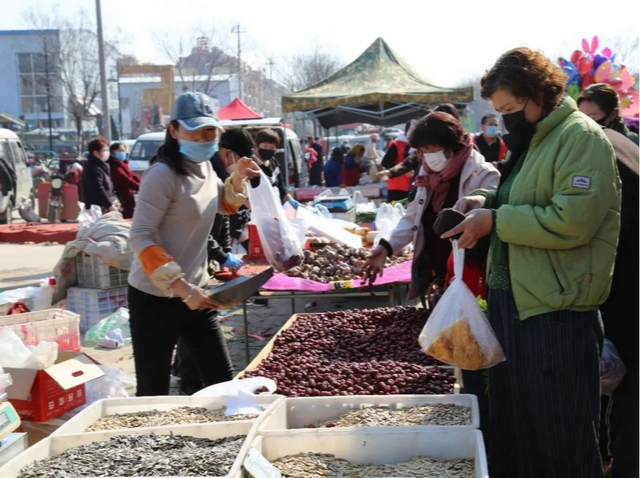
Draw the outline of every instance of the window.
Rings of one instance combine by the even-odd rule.
[[[131,151],[129,159],[133,161],[147,161],[151,159],[157,152],[159,147],[165,142],[161,140],[156,141],[152,140],[153,141],[137,141],[134,146],[132,151]]]
[[[45,59],[43,53],[17,53],[20,81],[20,91],[22,110],[22,115],[31,114],[46,114],[48,111],[47,94],[47,82],[50,86],[50,95],[59,96],[61,92],[59,79],[56,74],[52,63],[45,64]],[[51,113],[63,113],[63,103],[57,99],[52,98],[51,105]],[[47,67],[49,75],[47,76]]]

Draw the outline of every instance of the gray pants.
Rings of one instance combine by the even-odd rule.
[[[602,326],[597,312],[558,311],[520,321],[511,291],[490,290],[488,300],[490,322],[504,350],[507,360],[489,369],[489,404],[490,409],[489,442],[490,477],[601,478],[603,474],[598,442],[600,395],[599,366],[603,335]]]

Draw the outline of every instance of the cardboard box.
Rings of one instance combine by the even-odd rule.
[[[84,354],[69,352],[59,352],[58,357],[55,364],[44,370],[38,370],[14,368],[5,368],[6,372],[11,374],[14,383],[6,390],[8,398],[22,419],[39,422],[47,421],[86,403],[85,383],[103,376],[103,372],[94,361]]]

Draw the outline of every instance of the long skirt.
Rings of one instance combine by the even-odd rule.
[[[603,473],[598,443],[600,396],[599,365],[603,338],[603,329],[597,311],[589,312],[558,311],[520,320],[512,292],[490,290],[488,298],[490,322],[504,350],[507,360],[489,369],[489,403],[490,411],[489,440],[490,477],[547,478],[601,478]]]

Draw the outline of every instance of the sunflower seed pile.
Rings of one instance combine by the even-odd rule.
[[[204,423],[226,421],[253,420],[258,416],[241,414],[225,416],[225,408],[210,410],[200,407],[180,407],[174,409],[163,411],[154,410],[110,415],[101,418],[84,431],[89,432],[132,428],[147,427],[152,427],[172,425]]]
[[[411,406],[413,407],[391,408],[386,406],[366,407],[355,409],[331,419],[320,421],[314,424],[315,427],[340,427],[363,426],[405,426],[420,425],[443,426],[471,425],[471,408],[454,404],[440,403],[441,404]]]
[[[473,459],[461,459],[441,460],[422,457],[415,457],[403,462],[395,464],[377,465],[358,465],[330,454],[307,453],[282,457],[272,462],[282,473],[284,478],[308,478],[331,477],[339,478],[398,477],[460,478],[471,478],[475,476]]]
[[[214,477],[228,474],[245,440],[244,436],[229,437],[215,440],[185,436],[144,434],[140,435],[117,436],[105,441],[101,441],[69,449],[57,455],[36,462],[24,468],[17,478],[63,478],[133,476],[141,477],[148,476]]]

